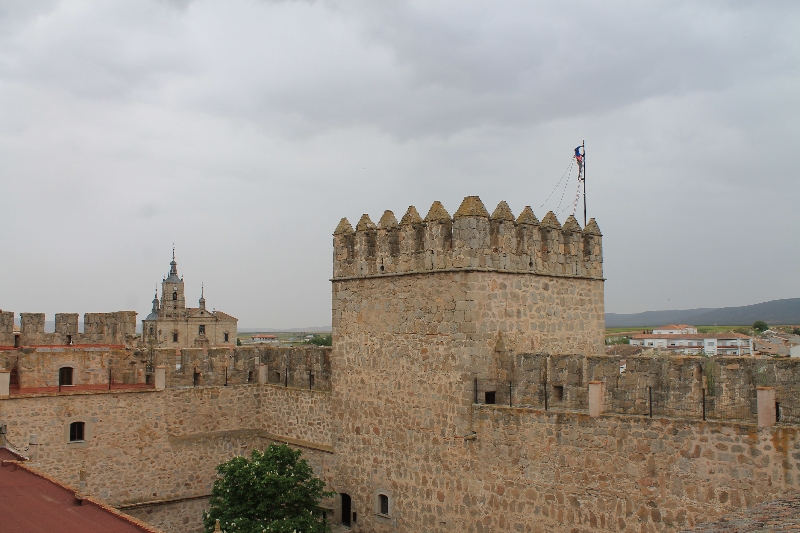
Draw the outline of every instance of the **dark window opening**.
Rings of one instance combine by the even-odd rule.
[[[19,334],[15,334],[14,339],[14,346],[15,348],[19,348],[21,345],[21,335]]]
[[[72,335],[67,335],[67,340],[66,344],[68,345],[72,345]]]
[[[357,522],[357,514],[358,513],[354,512],[352,514],[352,522],[355,523]]]
[[[564,391],[564,387],[560,385],[554,385],[553,388],[554,396],[553,400],[559,402],[563,401]]]
[[[70,424],[70,442],[83,441],[86,439],[84,437],[85,433],[85,422],[74,422]]]
[[[228,342],[229,340],[229,333],[224,333],[224,342]]]
[[[195,369],[194,373],[193,374],[193,386],[197,386],[199,383],[201,374],[200,373],[200,372]]]
[[[381,494],[379,495],[380,513],[380,514],[387,515],[389,514],[389,499],[387,495]]]
[[[73,385],[73,369],[70,367],[61,367],[59,370],[59,386],[69,385]]]
[[[486,391],[485,394],[485,404],[495,404],[496,402],[496,391]]]
[[[178,333],[173,333],[172,338],[173,336],[173,342],[176,343],[178,342]]]
[[[778,402],[775,403],[776,415],[776,421],[781,421],[781,412],[780,403]]]
[[[254,371],[249,371],[247,380],[248,382],[252,382],[253,378]]]
[[[205,334],[205,325],[200,325],[199,328],[199,334]]]
[[[173,301],[177,301],[178,300],[178,296],[177,292],[173,292],[173,298],[172,296]]]
[[[149,329],[149,334],[152,336],[154,333],[154,328],[151,326]]]
[[[351,498],[348,494],[344,493],[340,493],[341,507],[341,521],[343,525],[350,526],[351,524],[351,515],[354,522],[355,515],[352,511],[351,504],[352,506]]]

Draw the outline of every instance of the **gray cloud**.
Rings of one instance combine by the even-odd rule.
[[[354,221],[365,211],[377,218],[387,208],[401,214],[410,203],[425,211],[433,200],[442,200],[452,214],[465,194],[480,194],[490,208],[504,198],[517,213],[526,205],[540,206],[565,170],[573,146],[587,139],[590,216],[596,216],[606,236],[607,309],[619,312],[675,307],[735,305],[797,295],[799,192],[792,156],[798,132],[800,81],[797,3],[717,2],[573,2],[488,4],[480,2],[85,2],[6,2],[0,8],[0,185],[7,201],[0,215],[7,253],[0,256],[0,307],[16,311],[111,311],[134,302],[145,313],[153,286],[162,278],[174,242],[189,291],[198,292],[203,280],[209,304],[240,317],[242,325],[282,327],[326,324],[329,320],[330,233],[341,215]],[[543,210],[572,205],[575,176],[565,189],[559,189]]]

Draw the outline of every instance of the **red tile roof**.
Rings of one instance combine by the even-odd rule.
[[[0,514],[3,533],[162,533],[162,532],[114,509],[95,499],[84,497],[79,501],[76,497],[75,490],[24,464],[22,458],[6,448],[0,448]]]

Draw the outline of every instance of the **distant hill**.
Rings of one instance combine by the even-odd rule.
[[[800,324],[800,298],[791,298],[738,307],[710,308],[703,308],[683,310],[650,311],[639,313],[627,314],[605,313],[605,319],[606,327],[649,326],[655,327],[672,323],[685,323],[695,325],[750,325],[757,320],[763,320],[769,324]]]

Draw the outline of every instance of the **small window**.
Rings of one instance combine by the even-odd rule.
[[[178,333],[173,333],[172,338],[173,336],[173,342],[176,343],[178,342]]]
[[[224,342],[228,342],[229,340],[229,333],[224,333]]]
[[[495,404],[496,402],[496,391],[486,391],[485,394],[485,404]]]
[[[379,510],[380,514],[387,515],[389,514],[389,499],[387,495],[383,494],[379,494]]]
[[[564,387],[560,385],[554,385],[553,387],[554,397],[554,401],[560,402],[563,401],[564,391]]]
[[[205,334],[205,325],[199,325],[199,334]]]
[[[70,367],[61,367],[59,370],[59,385],[73,385],[73,369]]]
[[[70,442],[84,441],[85,429],[85,422],[74,422],[70,424]]]
[[[178,300],[178,296],[177,292],[173,292],[173,301],[177,301]]]
[[[152,336],[154,333],[154,328],[151,326],[149,329],[149,334]]]

